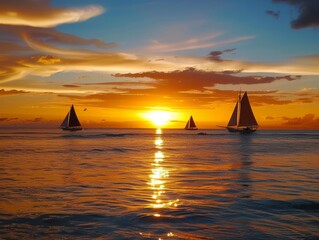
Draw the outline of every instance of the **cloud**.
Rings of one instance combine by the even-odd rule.
[[[315,28],[319,27],[319,1],[315,0],[273,0],[273,2],[278,3],[286,3],[292,5],[298,9],[299,14],[296,19],[291,22],[291,27],[295,29],[298,29],[310,27]]]
[[[102,6],[92,5],[79,8],[56,8],[51,6],[51,0],[21,0],[17,1],[7,0],[2,0],[0,7],[0,24],[13,25],[25,26],[40,27],[54,27],[62,24],[69,23],[81,22],[91,18],[99,15],[106,11]]]
[[[266,13],[266,14],[275,18],[278,19],[280,15],[280,11],[267,10]]]
[[[35,123],[43,121],[43,118],[39,117],[37,117],[35,118],[27,121],[32,122],[34,122]]]
[[[249,40],[255,38],[252,36],[245,36],[237,37],[229,39],[221,40],[213,40],[222,35],[221,33],[214,33],[210,35],[202,36],[181,41],[172,43],[164,43],[157,40],[153,40],[149,45],[147,48],[148,50],[160,52],[173,52],[185,50],[201,49],[206,48],[211,48],[228,44],[233,43]]]
[[[316,118],[315,114],[311,114],[309,113],[302,117],[297,117],[293,118],[283,117],[284,123],[284,125],[299,125],[308,126],[306,125],[314,126],[318,126],[319,124],[319,119],[318,117]]]
[[[267,116],[266,119],[267,120],[274,120],[275,118],[271,116]]]
[[[170,89],[179,89],[180,91],[191,90],[195,89],[202,90],[205,88],[214,86],[217,84],[223,84],[225,85],[230,84],[234,85],[245,84],[258,84],[269,83],[280,80],[286,80],[291,81],[295,80],[300,79],[300,76],[292,76],[288,75],[284,76],[238,76],[238,71],[230,72],[222,72],[208,71],[198,70],[194,68],[188,68],[184,70],[179,70],[168,72],[164,72],[154,71],[148,72],[119,74],[115,74],[112,76],[118,77],[141,78],[148,78],[153,79],[159,81],[155,84],[158,86],[169,86]]]
[[[54,57],[50,55],[45,55],[47,56],[42,56],[38,58],[37,62],[40,63],[47,65],[55,64],[56,63],[60,63],[61,61],[61,59]]]
[[[0,118],[0,122],[8,122],[18,120],[18,118]]]
[[[189,109],[193,108],[200,109],[211,109],[216,106],[216,102],[223,103],[223,104],[227,103],[231,104],[231,109],[238,98],[238,91],[213,89],[200,91],[199,90],[185,91],[179,91],[176,89],[172,90],[169,85],[164,87],[160,85],[154,88],[144,89],[127,89],[121,93],[116,94],[114,93],[101,93],[85,95],[73,95],[67,94],[58,96],[68,98],[72,100],[80,100],[83,105],[96,107],[125,109],[138,110],[149,108],[156,106],[170,106],[171,108],[184,109]],[[250,102],[254,107],[274,105],[284,105],[296,103],[293,99],[285,99],[282,94],[275,91],[249,91]],[[127,104],[129,101],[130,105]]]
[[[17,90],[8,90],[0,89],[0,98],[1,96],[10,95],[14,95],[28,93],[27,91]]]
[[[70,84],[66,84],[61,86],[64,86],[62,87],[71,88],[76,88],[81,86]]]
[[[232,53],[237,49],[235,48],[231,48],[233,49],[228,49],[221,51],[211,51],[208,55],[208,59],[210,59],[210,60],[219,62],[226,61],[222,59],[221,56],[222,54],[227,53]]]

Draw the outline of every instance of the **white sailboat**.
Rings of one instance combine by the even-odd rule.
[[[195,123],[191,115],[190,118],[187,123],[184,129],[187,130],[196,130],[199,128],[197,128]]]
[[[77,130],[82,130],[81,124],[80,123],[78,119],[73,105],[72,105],[69,112],[68,113],[65,118],[60,127],[64,130],[76,131]]]
[[[246,90],[242,97],[239,93],[239,98],[237,102],[228,124],[226,128],[227,128],[229,132],[239,132],[244,134],[248,134],[256,131],[258,127],[258,124],[256,120],[249,102],[248,96]]]

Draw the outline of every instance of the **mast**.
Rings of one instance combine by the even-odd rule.
[[[238,127],[239,126],[241,114],[240,115],[241,111],[241,90],[240,90],[238,98],[238,104],[237,115],[237,119],[236,126]]]

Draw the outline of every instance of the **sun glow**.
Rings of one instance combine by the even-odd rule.
[[[144,114],[144,117],[151,121],[152,121],[153,124],[158,127],[162,127],[168,124],[172,119],[172,113],[171,113],[167,111],[155,110],[156,111],[151,111],[147,113]]]

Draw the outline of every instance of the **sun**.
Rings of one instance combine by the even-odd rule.
[[[168,124],[172,118],[172,114],[170,112],[159,110],[153,110],[155,111],[151,111],[144,114],[144,117],[151,121],[152,121],[153,124],[158,127],[162,127]]]

